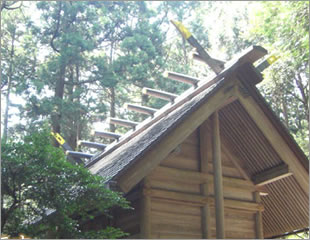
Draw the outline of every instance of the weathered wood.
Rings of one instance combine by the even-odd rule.
[[[263,212],[259,211],[256,213],[255,220],[255,226],[256,238],[259,239],[263,239],[264,237],[263,230],[263,226],[262,213]],[[259,192],[255,192],[254,194],[254,198],[256,203],[260,203],[261,201]]]
[[[227,85],[222,86],[222,88],[217,91],[217,93],[209,97],[207,101],[199,108],[194,111],[188,118],[179,124],[178,128],[174,129],[163,139],[153,148],[141,159],[134,164],[124,174],[120,176],[118,183],[121,188],[124,192],[127,192],[135,185],[145,176],[149,174],[169,153],[181,143],[217,109],[228,99],[232,96],[233,92],[230,87],[233,83],[227,83]]]
[[[126,103],[125,106],[128,110],[130,110],[140,113],[148,115],[153,116],[157,110],[157,109],[152,108],[144,106],[132,104]]]
[[[181,170],[179,169],[160,166],[159,166],[153,170],[148,177],[152,178],[154,177],[163,179],[176,180],[187,182],[193,184],[198,184],[207,183],[207,176],[206,174],[194,171],[186,170]]]
[[[245,97],[239,92],[237,96],[240,102],[263,133],[271,145],[276,151],[283,161],[288,165],[290,170],[294,175],[294,176],[306,194],[309,195],[309,174],[302,164],[285,141],[280,134],[275,128],[272,123],[252,97]]]
[[[182,151],[178,154],[169,154],[161,163],[162,166],[164,166],[172,168],[176,168],[185,170],[199,171],[200,169],[200,164],[197,159],[188,156],[184,156],[183,152]],[[230,166],[227,161],[223,161],[222,172],[223,170],[223,175],[229,177],[241,178],[240,171],[239,173],[238,169],[233,166]],[[209,172],[212,173],[213,171],[213,166],[212,162],[209,162]],[[181,147],[182,149],[182,144]]]
[[[234,200],[230,199],[225,199],[224,202],[224,206],[228,208],[239,209],[251,211],[263,211],[264,209],[263,205],[261,204],[245,201]]]
[[[187,158],[189,157],[184,157],[181,152],[181,154],[175,155],[174,156],[169,154],[160,164],[167,167],[174,168],[182,169],[184,170],[199,171],[200,168],[199,163],[197,160],[198,159]]]
[[[152,204],[151,209],[152,207],[152,212],[158,212],[173,213],[189,215],[200,216],[201,214],[201,210],[199,206],[192,206],[188,204],[182,204],[181,202],[173,201],[172,202],[169,200],[165,199],[153,198],[152,200]]]
[[[194,226],[200,226],[201,224],[201,217],[199,216],[191,215],[176,213],[171,213],[160,211],[155,211],[157,212],[152,212],[152,218],[153,216],[152,223],[172,223],[172,222],[176,223],[181,226],[187,226],[185,225]]]
[[[150,195],[143,194],[141,198],[141,202],[140,221],[140,237],[146,239],[151,238],[151,199]],[[147,178],[143,180],[143,191],[148,191],[149,187],[148,180]]]
[[[81,145],[86,146],[91,148],[95,148],[103,150],[108,146],[105,144],[98,143],[94,142],[84,141],[80,140],[79,142],[78,140],[78,145]]]
[[[241,175],[237,168],[223,165],[222,168],[223,176],[228,177],[235,178],[239,178],[240,180],[242,176]],[[213,173],[213,164],[209,162],[209,172],[212,173]]]
[[[213,130],[212,135],[212,152],[213,156],[214,176],[214,189],[215,197],[216,219],[216,237],[219,239],[223,239],[225,238],[224,215],[224,205],[223,186],[223,182],[221,156],[221,147],[219,127],[219,118],[218,113],[216,110],[215,112],[212,116],[212,126]]]
[[[265,171],[258,174],[254,175],[252,179],[253,179],[254,184],[258,185],[259,186],[265,185],[269,183],[274,182],[281,179],[292,175],[292,173],[290,172],[287,164],[282,164],[275,167],[265,170]]]
[[[238,200],[253,201],[253,193],[252,195],[253,190],[251,191],[245,188],[234,188],[228,187],[224,185],[223,187],[224,195],[224,199],[233,199]],[[210,192],[211,196],[213,193],[211,190]]]
[[[181,192],[186,193],[197,194],[201,193],[201,186],[198,184],[192,184],[187,182],[186,179],[180,179],[176,180],[171,178],[166,178],[164,179],[158,176],[153,176],[150,180],[150,184],[152,188],[160,189],[164,190]],[[224,198],[238,199],[243,200],[248,200],[252,201],[253,197],[252,192],[256,191],[256,188],[248,186],[236,185],[232,184],[228,180],[226,184],[225,182],[223,187],[224,193]],[[208,184],[209,191],[209,195],[214,195],[213,186],[213,181],[210,177],[210,181]],[[229,186],[230,183],[232,186]]]
[[[255,233],[254,235],[253,230],[250,232],[244,232],[240,231],[236,230],[238,231],[226,231],[226,238],[229,239],[254,239],[255,237]]]
[[[192,55],[193,59],[201,62],[205,63],[207,62],[203,59],[205,58],[203,58],[197,53],[193,53]],[[225,65],[225,62],[217,59],[212,58],[214,59],[212,60],[214,60],[218,63],[223,66]]]
[[[150,173],[149,178],[152,179],[160,179],[172,181],[177,181],[192,184],[201,184],[205,183],[214,184],[213,174],[209,174],[195,171],[178,169],[169,167],[159,166]],[[223,177],[223,185],[232,188],[242,188],[254,192],[256,189],[254,184],[246,180],[237,178],[229,177]]]
[[[249,181],[251,181],[251,177],[250,176],[246,170],[246,167],[236,155],[232,152],[228,146],[228,145],[227,141],[223,141],[222,148],[224,152],[228,155],[230,159],[241,175],[241,176]]]
[[[179,97],[178,96],[178,95],[167,92],[157,90],[148,88],[143,88],[142,91],[143,94],[151,96],[162,99],[172,102],[174,102],[175,98]]]
[[[118,140],[121,136],[120,134],[112,133],[113,132],[98,131],[93,131],[93,133],[92,131],[93,135],[97,136],[106,137],[104,138],[114,139]]]
[[[155,239],[187,239],[199,239],[201,238],[201,234],[186,234],[172,233],[168,233],[154,232],[151,237]]]
[[[209,172],[208,165],[209,165],[208,160],[208,151],[212,151],[211,136],[208,132],[208,121],[205,121],[199,128],[199,140],[200,160],[200,164],[201,172],[208,176],[208,170]],[[206,205],[202,207],[202,236],[207,239],[211,238],[211,232],[209,227],[210,225],[210,208],[208,204],[206,204]],[[202,195],[206,197],[208,203],[209,189],[209,184],[204,182],[201,186],[201,191]]]
[[[204,203],[194,202],[180,201],[177,199],[178,200],[165,198],[156,197],[152,197],[152,202],[153,200],[156,201],[165,202],[170,204],[181,205],[179,204],[193,207],[198,207],[200,208],[203,204]],[[165,191],[164,189],[163,191]]]
[[[119,125],[121,126],[134,128],[140,123],[136,122],[122,119],[113,118],[109,118],[108,120],[110,124]]]
[[[143,194],[147,196],[151,196],[153,198],[157,198],[161,200],[173,200],[172,202],[179,204],[183,204],[195,206],[203,206],[207,203],[207,199],[205,196],[185,193],[176,192],[164,190],[154,189],[144,189]],[[237,200],[228,199],[224,199],[223,207],[227,208],[238,209],[250,211],[263,211],[264,207],[260,204],[253,202]],[[208,204],[210,204],[210,207],[215,207],[215,203],[214,196],[209,196],[208,199]]]
[[[165,199],[170,199],[177,200],[181,202],[187,202],[196,203],[202,205],[206,203],[206,197],[199,195],[198,195],[183,193],[176,192],[163,190],[153,189],[144,189],[143,191],[144,195],[149,196]]]
[[[91,158],[95,155],[94,154],[90,154],[81,152],[71,151],[66,151],[66,152],[65,154],[73,157],[86,158]]]
[[[150,181],[151,187],[154,188],[166,190],[171,191],[177,191],[187,193],[199,194],[201,192],[199,184],[194,184],[188,183],[184,181],[183,182],[181,181],[167,180],[155,177],[154,178],[152,177]]]
[[[190,76],[174,72],[173,72],[168,71],[164,73],[164,77],[170,78],[170,79],[181,82],[185,83],[190,84],[196,87],[198,86],[198,82],[201,81],[200,79]]]
[[[243,52],[241,53],[242,57],[237,61],[241,64],[242,63],[253,63],[267,54],[268,52],[267,50],[260,46],[251,46]]]
[[[231,161],[233,165],[242,177],[249,181],[251,181],[251,178],[249,174],[247,173],[246,168],[246,167],[236,155],[235,157],[235,155],[231,149],[229,142],[224,138],[221,137],[222,163],[222,167],[223,175],[225,175],[223,170],[223,166],[225,166],[225,159],[227,163],[227,158]],[[211,133],[211,125],[208,125],[208,132]],[[209,154],[211,154],[210,151]]]
[[[184,143],[187,144],[197,145],[198,147],[199,143],[199,133],[198,129],[196,130],[185,139],[183,143],[184,145]]]
[[[187,224],[184,226],[180,226],[180,225],[175,223],[175,221],[172,221],[168,223],[157,223],[152,225],[152,229],[154,229],[154,232],[169,233],[173,233],[182,235],[185,234],[196,234],[201,232],[201,229],[198,225],[190,226]]]

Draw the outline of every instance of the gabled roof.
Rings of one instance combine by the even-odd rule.
[[[251,64],[268,53],[266,50],[255,45],[247,50],[234,60],[228,63],[225,69],[220,74],[198,83],[198,88],[191,88],[176,99],[174,103],[168,105],[156,113],[153,118],[148,118],[137,126],[135,131],[128,132],[119,141],[109,145],[106,150],[95,155],[86,165],[92,173],[101,175],[110,181],[123,182],[121,189],[126,193],[154,168],[159,162],[177,146],[167,141],[173,134],[179,142],[187,136],[205,120],[209,114],[222,107],[220,113],[221,125],[224,130],[222,134],[223,139],[232,143],[232,152],[238,158],[249,175],[251,177],[282,165],[287,166],[293,175],[265,185],[269,193],[268,197],[262,198],[265,209],[263,214],[265,237],[269,237],[308,226],[309,214],[309,161],[287,130],[270,108],[255,86],[262,78],[255,70]],[[246,88],[244,96],[239,92],[238,99],[226,106],[220,106],[233,97],[225,92],[233,91],[234,81],[237,77]],[[175,132],[187,121],[195,121],[191,129],[183,128],[177,136]],[[157,156],[156,148],[166,148],[165,152]],[[197,115],[197,111],[204,107],[203,116]],[[151,161],[145,156],[150,156],[157,161]],[[141,168],[140,175],[134,171]],[[217,103],[211,100],[217,98]]]
[[[123,172],[150,148],[166,135],[169,134],[169,130],[170,130],[179,124],[178,123],[204,102],[226,82],[230,80],[225,78],[236,69],[246,63],[252,63],[264,56],[268,52],[260,46],[252,46],[233,60],[228,63],[226,68],[217,76],[211,76],[211,78],[200,83],[197,89],[191,88],[176,99],[174,104],[168,106],[160,110],[153,119],[147,119],[138,126],[135,131],[131,132],[104,151],[94,156],[86,165],[92,173],[101,175],[111,180],[113,180]]]

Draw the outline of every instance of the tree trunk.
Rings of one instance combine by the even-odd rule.
[[[289,120],[287,108],[287,104],[284,96],[282,96],[282,108],[284,116],[284,121],[287,128],[288,130],[290,126],[289,125]]]
[[[69,121],[68,120],[69,130],[68,137],[67,141],[70,147],[75,150],[77,145],[76,136],[77,135],[76,128],[76,122],[77,118],[76,114],[77,110],[74,109],[72,113],[66,115]],[[68,92],[68,97],[72,105],[74,104],[74,95],[73,97],[75,87],[74,84],[74,71],[72,65],[70,68],[70,73],[69,80],[70,84],[67,86]]]
[[[110,117],[115,117],[116,115],[116,111],[115,106],[116,108],[115,93],[115,88],[111,87],[110,90]],[[112,124],[110,124],[110,130],[111,132],[115,132],[116,129],[114,125]]]
[[[63,112],[62,106],[62,102],[64,94],[65,76],[66,69],[66,65],[64,63],[62,64],[61,64],[56,81],[55,96],[55,98],[57,102],[56,106],[56,110],[57,112],[52,117],[52,127],[54,132],[57,133],[61,133],[61,128],[62,110]],[[55,146],[58,146],[58,144],[59,143],[55,142]]]
[[[3,136],[3,142],[5,143],[7,142],[8,134],[8,125],[9,115],[10,99],[10,95],[12,82],[13,66],[14,51],[15,33],[15,29],[14,32],[12,34],[11,46],[10,57],[10,64],[8,74],[8,86],[6,98],[6,105],[4,117],[4,121]]]
[[[77,114],[76,131],[76,144],[80,139],[81,141],[81,110],[83,110],[79,107]],[[76,65],[76,70],[75,68],[76,74],[76,80],[78,84],[79,82],[79,77],[80,75],[79,70],[80,72],[79,67],[80,66]],[[80,104],[80,94],[77,98],[78,103]]]
[[[295,81],[302,97],[302,103],[304,106],[307,118],[306,116],[306,118],[309,124],[309,92],[307,89],[307,87],[303,85],[303,83],[301,75],[298,73],[296,78],[295,76]]]
[[[116,107],[115,92],[115,88],[113,87],[111,87],[109,88],[110,92],[110,117],[114,117],[116,116],[116,112],[115,105]],[[113,52],[114,42],[111,42],[110,51],[109,63],[112,67],[113,59]],[[110,130],[111,132],[115,132],[116,128],[113,124],[110,124]]]

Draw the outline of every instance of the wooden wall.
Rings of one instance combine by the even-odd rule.
[[[209,204],[210,210],[209,229],[211,238],[216,238],[215,223],[213,176],[212,158],[208,157],[209,174],[201,173],[199,138],[198,130],[192,134],[159,165],[147,178],[147,183],[144,187],[143,194],[150,197],[150,212],[148,215],[150,218],[150,232],[148,237],[153,238],[203,238],[203,207],[206,203],[206,197],[202,195],[201,187],[203,183],[208,183],[209,191]],[[230,159],[229,153],[227,148],[222,147],[222,155],[224,200],[225,234],[225,238],[257,238],[256,223],[257,210],[261,208],[261,205],[255,202],[254,194],[255,188],[251,182],[242,178],[242,175]]]
[[[205,238],[205,231],[208,230],[210,238],[216,238],[216,230],[214,201],[213,169],[212,156],[207,155],[208,163],[208,173],[204,173],[201,169],[201,162],[199,128],[178,147],[172,152],[135,189],[129,193],[128,198],[131,199],[134,210],[121,211],[115,212],[116,222],[116,226],[131,234],[130,238],[173,238],[188,239]],[[238,239],[243,238],[258,238],[261,229],[256,220],[261,218],[262,205],[258,202],[257,192],[253,183],[245,179],[232,160],[229,148],[222,143],[221,153],[222,157],[224,207],[224,215],[225,237]],[[205,224],[205,205],[208,204],[208,220],[209,224]],[[203,184],[208,184],[208,196],[205,196],[202,189]]]

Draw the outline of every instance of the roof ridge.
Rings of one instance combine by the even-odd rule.
[[[142,132],[150,127],[164,117],[200,93],[205,90],[224,77],[228,72],[232,71],[242,64],[246,62],[254,62],[266,54],[268,52],[263,48],[259,46],[252,46],[247,49],[227,63],[225,69],[217,75],[213,74],[206,79],[197,83],[198,87],[191,87],[180,95],[175,99],[174,103],[169,103],[167,104],[156,112],[155,111],[154,117],[150,117],[141,122],[136,126],[134,130],[130,130],[125,134],[116,142],[116,141],[108,145],[105,150],[94,155],[85,165],[87,167],[91,166],[101,159],[109,154],[115,150],[119,147],[128,142],[133,138],[138,135]]]

